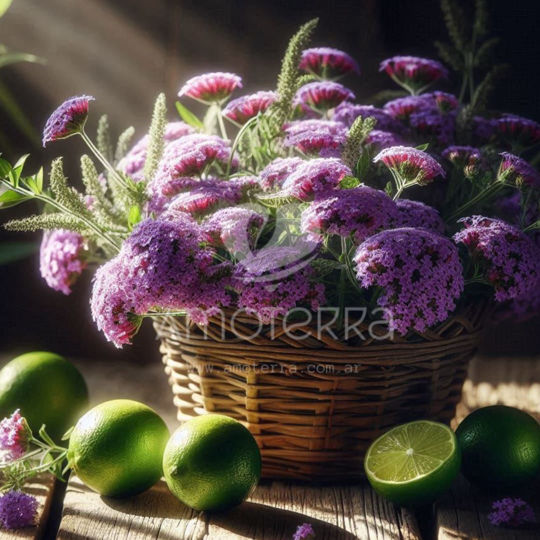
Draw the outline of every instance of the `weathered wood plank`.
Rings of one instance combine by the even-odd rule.
[[[0,530],[0,538],[7,540],[16,538],[31,539],[37,539],[42,538],[49,517],[52,501],[54,494],[55,478],[51,475],[44,475],[35,479],[24,487],[25,492],[36,497],[39,504],[37,517],[35,526],[12,531]]]
[[[99,497],[75,478],[69,483],[64,502],[64,509],[58,538],[66,540],[84,538],[90,539],[141,540],[149,538],[164,539],[223,539],[290,540],[297,526],[305,521],[313,524],[317,539],[348,540],[369,538],[375,540],[419,540],[420,536],[414,515],[391,506],[377,496],[366,486],[324,487],[308,486],[277,482],[263,483],[246,503],[228,512],[212,515],[193,511],[176,500],[162,482],[149,491],[131,499],[119,500]]]
[[[540,360],[536,358],[497,359],[489,358],[477,358],[472,362],[469,372],[469,378],[465,384],[462,403],[459,405],[454,426],[473,410],[480,407],[496,404],[502,404],[519,407],[539,417],[540,413]],[[515,530],[496,527],[490,524],[487,515],[491,510],[491,505],[495,497],[488,493],[479,490],[460,477],[453,488],[435,507],[435,521],[436,539],[441,540],[499,540],[532,540],[540,537],[540,530]],[[536,515],[540,517],[540,498],[538,493],[523,497],[533,505]]]

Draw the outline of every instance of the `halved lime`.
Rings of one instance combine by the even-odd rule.
[[[411,506],[430,503],[449,488],[459,471],[461,460],[461,455],[454,432],[446,425],[430,421],[420,420],[398,426],[388,431],[373,442],[369,448],[365,458],[364,465],[367,477],[374,490],[394,503],[406,506]]]

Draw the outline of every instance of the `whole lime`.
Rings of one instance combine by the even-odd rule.
[[[169,435],[167,426],[158,414],[148,406],[132,400],[119,399],[105,402],[93,408],[78,421],[70,437],[68,452],[68,462],[73,470],[84,483],[102,495],[114,497],[131,496],[142,492],[154,485],[162,475],[162,464],[163,454]]]
[[[49,434],[57,441],[70,428],[88,405],[88,392],[86,384],[80,372],[67,360],[61,356],[50,352],[31,352],[17,357],[4,366],[0,371],[0,417],[9,416],[14,410],[19,409],[33,431],[37,432],[44,423]]]
[[[450,487],[459,472],[460,464],[460,454],[455,434],[447,425],[431,421],[421,420],[397,426],[389,430],[371,444],[365,456],[364,466],[368,480],[375,491],[395,503],[406,506],[415,506],[430,503]]]
[[[525,412],[513,407],[497,405],[478,409],[465,418],[457,428],[456,433],[463,457],[463,472],[470,481],[485,487],[511,487],[523,485],[534,480],[540,472],[540,426],[534,418]]]
[[[239,422],[229,417],[215,414],[208,414],[191,419],[184,423],[172,436],[166,447],[163,460],[163,468],[166,481],[171,492],[183,503],[197,510],[222,510],[239,504],[251,494],[259,481],[261,470],[261,456],[256,442],[250,432]]]

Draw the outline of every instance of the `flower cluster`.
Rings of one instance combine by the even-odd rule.
[[[383,291],[377,300],[378,305],[387,310],[387,317],[391,326],[401,334],[405,335],[411,328],[420,332],[438,322],[444,321],[453,310],[464,286],[461,265],[457,249],[448,239],[434,232],[419,228],[399,228],[380,232],[364,241],[358,248],[354,257],[359,283],[364,287],[380,287]]]
[[[358,244],[370,236],[383,229],[388,228],[392,220],[397,218],[397,209],[395,203],[383,192],[367,186],[362,186],[349,190],[335,190],[315,200],[302,214],[302,230],[307,233],[339,235],[345,237],[351,235]]]
[[[45,231],[40,248],[40,269],[41,275],[49,287],[67,295],[71,293],[71,287],[79,276],[87,266],[85,259],[86,247],[85,239],[80,234],[65,230]]]
[[[293,540],[313,540],[315,537],[315,533],[313,527],[310,523],[303,523],[297,527],[297,529],[293,536]]]
[[[185,313],[201,325],[221,307],[243,309],[267,322],[297,307],[313,309],[337,299],[342,314],[350,301],[383,308],[390,327],[404,335],[413,330],[420,333],[449,316],[461,298],[467,303],[490,288],[517,313],[537,311],[540,306],[538,195],[540,175],[533,164],[535,146],[540,143],[540,123],[514,115],[490,113],[489,119],[479,116],[482,91],[469,104],[464,97],[474,84],[463,84],[458,96],[428,87],[447,77],[447,69],[437,60],[397,55],[382,61],[379,68],[403,89],[395,99],[370,104],[357,102],[354,93],[337,80],[360,72],[357,62],[343,51],[326,47],[298,49],[305,26],[290,48],[275,92],[263,89],[231,100],[233,92],[243,87],[240,75],[220,71],[198,75],[181,85],[177,109],[183,121],[167,121],[164,95],[157,100],[149,132],[130,148],[125,131],[115,148],[103,149],[109,137],[102,133],[95,145],[84,130],[91,96],[71,97],[52,114],[44,131],[43,144],[79,133],[100,166],[96,168],[85,157],[83,173],[84,193],[73,190],[57,166],[51,173],[50,187],[43,188],[43,176],[23,176],[16,165],[0,182],[2,186],[15,192],[13,203],[39,197],[53,213],[10,224],[19,230],[56,229],[45,234],[41,248],[41,273],[50,286],[67,294],[80,273],[95,261],[104,261],[95,274],[91,303],[92,316],[109,340],[119,346],[130,341],[146,316]],[[191,99],[203,110],[200,118],[182,102]]]
[[[30,495],[24,493],[18,490],[12,490],[0,496],[0,522],[4,528],[10,530],[19,529],[34,525],[38,507],[38,503],[36,498]]]
[[[299,68],[307,72],[323,78],[331,78],[339,77],[351,72],[360,73],[359,67],[357,63],[351,56],[344,52],[337,49],[326,47],[317,47],[304,50],[301,57]]]
[[[0,443],[1,461],[12,461],[20,458],[28,451],[29,441],[31,434],[30,429],[25,419],[21,415],[18,409],[11,416],[3,419],[0,423]]]
[[[42,142],[44,147],[49,143],[73,135],[82,131],[87,120],[90,101],[95,99],[91,96],[82,95],[84,96],[73,97],[62,103],[51,115],[47,121],[43,131],[43,135]]]
[[[454,240],[459,243],[463,243],[468,249],[472,258],[480,267],[485,279],[495,288],[495,299],[500,302],[510,300],[526,298],[535,291],[540,283],[540,248],[527,236],[515,227],[499,219],[493,219],[480,216],[472,216],[461,220],[464,226],[463,230],[454,235]]]
[[[499,526],[519,527],[523,525],[535,523],[536,521],[535,515],[531,506],[523,500],[519,498],[513,498],[507,497],[497,501],[492,504],[492,512],[488,516],[489,521],[494,525]]]

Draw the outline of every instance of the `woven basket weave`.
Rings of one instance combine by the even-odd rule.
[[[351,480],[363,476],[362,458],[371,441],[393,425],[415,419],[425,418],[448,422],[452,419],[466,375],[468,363],[476,349],[488,309],[484,303],[475,303],[458,310],[451,318],[426,332],[388,340],[364,339],[358,342],[333,339],[325,333],[318,337],[315,327],[311,328],[309,338],[299,341],[267,325],[258,333],[259,321],[246,315],[233,319],[235,334],[231,333],[231,321],[228,316],[211,322],[207,327],[200,327],[186,318],[164,317],[154,321],[180,422],[206,412],[225,414],[240,420],[254,435],[262,452],[264,477],[315,480]],[[237,335],[248,336],[256,334],[253,338],[240,339]]]

